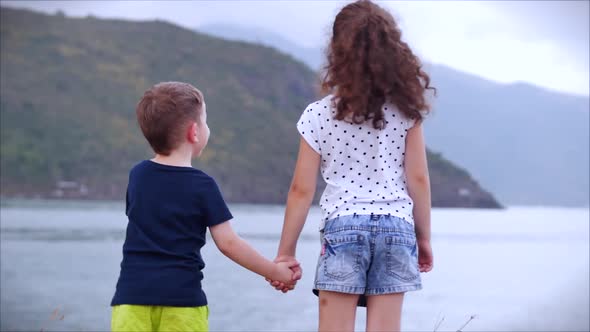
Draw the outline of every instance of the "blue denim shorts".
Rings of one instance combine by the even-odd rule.
[[[387,215],[351,215],[337,218],[327,221],[321,237],[322,248],[317,267],[313,293],[323,290],[352,294],[379,295],[418,290],[422,288],[420,275],[418,267],[416,238],[414,228],[412,224],[400,218]]]

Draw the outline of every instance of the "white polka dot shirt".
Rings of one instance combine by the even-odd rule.
[[[408,129],[412,127],[415,121],[408,118],[393,105],[388,103],[383,105],[385,125],[385,129],[374,129],[370,119],[361,125],[333,119],[336,113],[330,95],[309,105],[303,113],[297,124],[298,131],[306,141],[321,157],[321,174],[327,185],[319,201],[322,212],[322,221],[320,226],[322,230],[326,221],[340,216],[353,215],[387,214],[399,217],[413,224],[412,210],[413,204],[407,189],[404,168],[405,140]]]

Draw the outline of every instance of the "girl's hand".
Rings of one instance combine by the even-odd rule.
[[[418,264],[420,272],[428,272],[432,270],[433,266],[433,255],[430,241],[422,241],[418,240]]]
[[[283,262],[292,263],[296,263],[298,264],[290,269],[294,272],[292,277],[293,283],[291,284],[286,284],[276,280],[272,280],[266,279],[266,281],[270,283],[271,286],[275,287],[276,290],[280,290],[284,293],[288,292],[289,290],[293,290],[297,281],[297,280],[301,279],[302,274],[302,270],[300,266],[294,256],[279,255],[274,261],[276,263]]]

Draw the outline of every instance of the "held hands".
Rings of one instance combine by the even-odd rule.
[[[277,290],[279,290],[285,293],[289,291],[294,289],[297,280],[301,279],[302,274],[302,270],[298,261],[292,256],[278,256],[274,261],[285,274],[289,278],[283,279],[271,280],[267,278],[266,281]],[[286,267],[286,271],[284,270]]]
[[[428,272],[432,270],[433,266],[433,255],[431,246],[430,241],[426,240],[418,240],[418,264],[420,272]]]
[[[294,285],[296,281],[295,277],[296,273],[295,274],[295,269],[299,269],[299,263],[295,260],[290,260],[292,261],[275,262],[277,269],[277,271],[275,275],[276,281],[282,283],[286,285]]]

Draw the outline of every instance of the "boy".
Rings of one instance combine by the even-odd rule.
[[[205,243],[207,226],[216,245],[224,255],[246,268],[269,279],[293,284],[295,278],[291,269],[298,266],[297,262],[275,264],[260,255],[234,232],[229,222],[233,218],[214,180],[204,173],[191,167],[191,158],[200,155],[207,143],[210,133],[206,121],[206,108],[202,93],[190,84],[175,82],[159,83],[145,92],[136,109],[137,119],[144,135],[156,154],[153,159],[140,162],[130,172],[126,198],[126,213],[129,219],[123,251],[120,275],[111,305],[113,306],[111,327],[113,331],[208,331],[208,310],[206,296],[201,287],[202,271],[205,265],[199,250]]]

